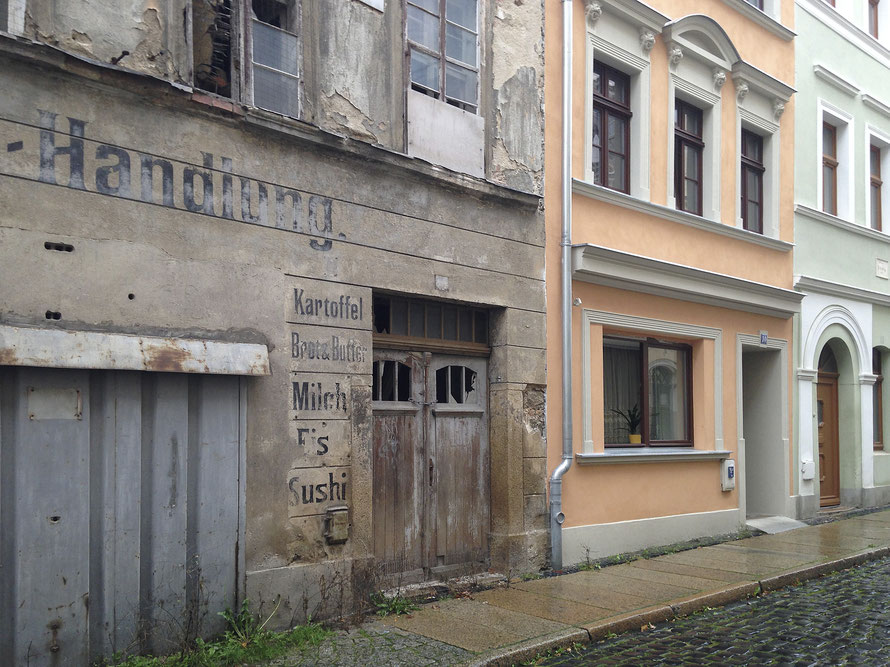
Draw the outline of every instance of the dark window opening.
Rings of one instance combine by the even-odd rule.
[[[470,404],[476,402],[476,384],[477,372],[465,367],[455,365],[442,367],[436,371],[436,402],[443,404]]]
[[[764,5],[763,0],[745,0],[747,3],[753,6],[762,11],[764,10]]]
[[[743,129],[741,139],[742,143],[741,158],[741,213],[744,229],[759,233],[763,233],[763,177],[765,169],[763,162],[763,137]]]
[[[680,210],[702,216],[703,188],[702,164],[704,147],[703,136],[703,111],[678,99],[675,105],[675,189],[676,207]]]
[[[488,312],[482,309],[452,304],[382,295],[376,295],[373,300],[373,330],[379,341],[398,339],[411,342],[424,341],[433,346],[470,347],[482,352],[487,351],[489,330]]]
[[[837,128],[827,123],[823,123],[823,154],[822,158],[823,180],[823,211],[833,215],[837,215],[837,172],[839,163],[837,157]]]
[[[594,62],[593,83],[591,165],[594,183],[629,194],[630,154],[630,125],[632,114],[630,108],[630,77],[623,73],[600,62]]]
[[[372,400],[377,401],[409,401],[411,397],[411,381],[410,377],[411,371],[410,366],[393,360],[373,361]]]
[[[232,85],[233,12],[231,0],[192,0],[194,84],[197,88],[226,97],[232,97]]]
[[[871,227],[876,230],[882,231],[882,189],[881,166],[881,151],[879,147],[872,145],[870,148],[870,216]]]

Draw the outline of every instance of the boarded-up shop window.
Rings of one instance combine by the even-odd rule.
[[[375,347],[410,347],[414,349],[428,349],[434,351],[458,351],[466,353],[488,354],[489,318],[488,311],[469,306],[376,294],[373,301],[373,326]]]
[[[233,23],[232,0],[192,0],[192,24],[194,75],[194,84],[197,88],[231,98]]]

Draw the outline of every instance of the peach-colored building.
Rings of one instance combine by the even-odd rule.
[[[546,190],[548,333],[548,466],[554,567],[650,546],[739,530],[752,517],[797,515],[790,450],[792,319],[802,296],[792,289],[794,8],[790,0],[656,1],[649,5],[634,0],[555,0],[546,4]]]

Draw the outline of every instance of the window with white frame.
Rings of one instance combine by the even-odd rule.
[[[779,238],[779,194],[781,190],[780,175],[780,120],[784,112],[784,104],[789,100],[793,90],[786,84],[741,61],[733,65],[732,76],[736,90],[736,104],[738,128],[736,138],[737,180],[737,221],[740,228],[774,238]]]
[[[665,38],[670,71],[669,85],[670,113],[670,125],[676,129],[669,134],[668,167],[668,203],[677,209],[698,215],[711,220],[720,220],[721,188],[721,145],[722,89],[733,63],[738,60],[738,54],[723,30],[713,19],[700,15],[692,15],[666,25],[663,33]],[[695,127],[693,132],[687,126],[689,122]]]
[[[588,13],[586,66],[585,181],[649,201],[650,93],[650,52],[666,18],[648,6],[635,0],[624,0],[620,5],[601,4],[601,12]]]
[[[841,110],[822,101],[819,108],[818,155],[818,187],[820,208],[823,212],[848,220],[852,220],[853,203],[852,199],[854,190],[852,186],[853,165],[852,154],[852,117]]]
[[[406,32],[410,84],[413,89],[474,114],[478,107],[479,66],[478,59],[478,9],[477,0],[405,0]]]

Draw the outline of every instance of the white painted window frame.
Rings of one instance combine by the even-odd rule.
[[[870,150],[873,145],[880,149],[880,165],[882,181],[886,180],[886,175],[890,175],[890,135],[869,124],[866,124],[865,141],[863,149],[864,157],[864,175],[863,180],[865,184],[865,211],[864,226],[875,231],[871,226],[871,179]],[[877,233],[887,234],[890,223],[888,216],[890,212],[890,182],[882,183],[881,192],[882,230]]]
[[[651,69],[648,52],[644,58],[631,53],[603,39],[588,28],[586,42],[585,121],[584,180],[593,184],[592,155],[592,116],[593,70],[595,61],[600,61],[628,75],[630,79],[630,107],[631,111],[629,164],[630,182],[630,196],[650,202],[650,181],[649,174],[650,152],[650,115],[651,99],[650,76]]]
[[[854,197],[855,193],[854,172],[854,119],[852,115],[820,97],[817,102],[817,122],[816,127],[817,153],[816,166],[817,197],[816,208],[822,212],[824,186],[822,165],[823,147],[823,123],[828,123],[836,127],[837,133],[837,217],[850,222],[854,222]]]
[[[592,357],[590,328],[593,324],[648,336],[666,335],[683,339],[690,343],[711,339],[714,343],[713,365],[714,371],[714,430],[712,447],[703,447],[699,440],[693,449],[723,450],[723,437],[722,392],[723,378],[722,329],[590,309],[582,309],[582,326],[581,364],[582,374],[582,429],[583,453],[588,454],[594,453],[595,444],[592,423],[592,379],[591,366]],[[690,392],[694,415],[696,410],[696,399],[704,395],[708,388],[693,386]],[[694,433],[694,423],[689,427]],[[598,409],[604,409],[601,404]]]

